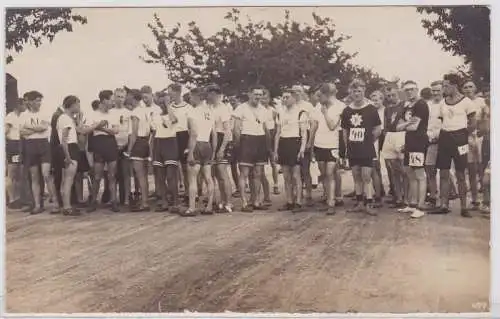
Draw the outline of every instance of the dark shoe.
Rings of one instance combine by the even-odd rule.
[[[133,212],[148,212],[150,211],[150,207],[149,207],[145,205],[140,205],[138,206],[133,208],[132,211]]]
[[[471,205],[472,206],[471,209],[472,210],[476,211],[480,209],[481,205],[479,202],[472,202]]]
[[[117,202],[113,202],[111,205],[111,211],[114,212],[120,212],[119,204]]]
[[[472,216],[468,210],[466,209],[462,209],[460,215],[465,218],[471,218]]]
[[[210,209],[206,208],[201,211],[201,215],[213,215],[214,213],[213,209]]]
[[[335,207],[343,207],[344,205],[344,201],[342,200],[335,200]]]
[[[31,210],[30,214],[32,215],[36,215],[42,213],[43,213],[44,209],[43,211],[43,208],[36,208],[32,210]]]
[[[32,211],[34,208],[34,206],[30,205],[27,206],[27,207],[22,210],[22,212],[23,212],[27,213]]]
[[[253,210],[260,211],[265,211],[269,210],[269,207],[265,206],[261,204],[259,205],[251,205],[253,206]]]
[[[81,212],[79,210],[75,209],[64,209],[62,212],[63,215],[66,216],[81,216]]]
[[[449,214],[451,212],[449,208],[445,207],[438,207],[434,210],[429,212],[431,214]]]
[[[244,212],[248,213],[252,213],[253,211],[253,207],[250,205],[245,205],[247,206],[242,207],[241,211]]]
[[[356,213],[364,211],[363,203],[358,201],[353,205],[354,206],[346,211],[349,213]]]
[[[336,213],[336,208],[334,207],[328,207],[326,214],[326,215],[331,216],[335,215]]]
[[[314,203],[312,199],[313,198],[306,198],[305,203],[306,201],[305,206],[308,207],[314,207]]]
[[[267,207],[273,206],[272,205],[272,201],[269,199],[267,199],[263,201],[263,205]]]
[[[97,205],[94,201],[94,203],[91,203],[89,207],[88,207],[86,211],[88,212],[86,213],[91,213],[96,211],[97,209]]]
[[[286,204],[278,209],[278,211],[290,211],[294,209],[295,205],[291,203],[286,203]]]
[[[162,205],[158,205],[155,210],[157,212],[168,212],[169,210],[169,206],[166,204],[160,204]]]
[[[20,209],[23,207],[23,203],[22,205],[21,201],[17,200],[13,202],[12,201],[9,205],[8,203],[8,208],[11,209],[15,210]]]
[[[398,209],[406,207],[406,205],[402,202],[394,202],[393,204],[389,206],[389,208],[396,209]]]
[[[278,186],[274,186],[273,189],[273,194],[275,195],[279,195],[280,193],[279,187]]]
[[[169,210],[170,213],[173,214],[179,214],[180,212],[180,208],[177,206],[172,206]]]
[[[197,213],[198,212],[189,209],[185,210],[186,211],[180,213],[180,216],[185,217],[194,217],[198,215]]]
[[[295,204],[292,210],[293,213],[298,213],[303,212],[305,211],[303,207],[301,206],[303,205]]]
[[[240,192],[239,191],[235,191],[232,195],[233,198],[240,198],[241,196]]]
[[[379,208],[383,207],[381,199],[376,199],[372,205],[371,203],[372,208],[378,209]]]
[[[364,205],[363,212],[366,214],[370,216],[378,216],[378,214],[376,210],[376,208],[372,202],[371,204],[367,204],[365,207]]]

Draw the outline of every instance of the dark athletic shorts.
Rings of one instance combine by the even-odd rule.
[[[95,138],[95,137],[92,132],[90,135],[89,133],[88,140],[88,147],[87,145],[88,152],[92,153],[94,152]]]
[[[265,165],[268,161],[268,153],[265,135],[241,135],[240,147],[239,152],[239,159],[240,165],[245,166]]]
[[[357,167],[355,166],[364,167],[369,167],[369,168],[373,167],[373,158],[369,157],[371,158],[349,158],[349,166],[352,167]]]
[[[405,137],[404,156],[404,166],[419,168],[423,168],[425,166],[425,162],[428,144],[428,139],[427,135],[409,135],[414,132],[407,132]]]
[[[226,164],[230,163],[232,155],[233,147],[232,142],[228,142],[224,151],[224,154],[222,159],[220,160],[216,160],[216,164]],[[224,133],[218,132],[217,133],[217,140],[216,155],[219,150],[223,141],[224,135]]]
[[[187,154],[189,139],[189,132],[187,131],[181,131],[176,133],[177,142],[178,148],[178,154],[179,158],[178,159],[182,164],[186,164],[187,162]]]
[[[153,166],[164,167],[168,165],[177,165],[179,156],[178,152],[177,137],[169,137],[167,138],[154,138],[153,143],[153,155],[152,164]]]
[[[198,141],[195,146],[193,153],[195,164],[202,165],[211,165],[212,163],[212,148],[210,142],[200,142]]]
[[[118,148],[115,137],[110,135],[98,135],[93,138],[94,139],[93,144],[94,142],[93,149],[94,161],[97,163],[108,163],[117,161],[118,157]]]
[[[324,148],[314,147],[314,153],[316,161],[321,162],[337,162],[337,161],[339,157],[339,150],[337,149],[330,149]]]
[[[278,150],[278,164],[284,166],[296,166],[302,164],[297,158],[300,150],[300,146],[301,142],[300,137],[291,137],[283,138],[283,137],[279,139]]]
[[[131,161],[132,160],[147,160],[149,157],[149,138],[147,137],[137,137],[135,143],[132,148],[130,156]]]
[[[42,164],[43,163],[51,163],[51,152],[50,145],[48,139],[44,138],[38,139],[27,139],[26,142],[25,154],[24,159],[27,166],[30,167]]]
[[[79,147],[77,143],[71,143],[69,144],[68,145],[68,149],[71,160],[78,162],[79,161],[81,156],[80,152],[81,152]],[[60,147],[62,148],[62,144]],[[64,150],[63,153],[64,155]]]
[[[452,159],[455,165],[455,170],[463,172],[467,168],[468,160],[467,156],[468,150],[468,133],[467,128],[455,131],[447,131],[441,130],[438,141],[438,153],[436,163],[436,169],[443,169],[447,170],[451,168]]]
[[[6,140],[6,151],[7,163],[10,164],[21,164],[21,144],[20,140]]]

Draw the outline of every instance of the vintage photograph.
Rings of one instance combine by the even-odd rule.
[[[489,312],[490,306],[490,7],[468,6],[177,7],[9,8],[5,9],[5,229],[5,310],[9,313],[165,313],[169,312],[392,313],[458,313]]]

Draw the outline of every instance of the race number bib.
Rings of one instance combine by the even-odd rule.
[[[354,142],[363,142],[365,138],[365,128],[351,128],[349,134],[349,141]]]
[[[424,158],[424,153],[418,152],[410,152],[409,155],[409,166],[412,167],[422,167],[424,164],[425,159]]]
[[[338,159],[339,157],[339,150],[337,149],[331,149],[331,154],[334,158]]]
[[[460,156],[463,155],[467,154],[469,151],[469,145],[466,144],[466,145],[459,146],[458,148],[458,152]]]
[[[13,155],[12,158],[12,163],[19,163],[20,161],[20,155]]]

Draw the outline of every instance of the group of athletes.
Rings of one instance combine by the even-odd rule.
[[[41,107],[43,95],[36,91],[27,92],[6,119],[7,189],[9,209],[21,209],[26,203],[20,199],[23,188],[29,188],[31,201],[26,210],[38,215],[44,211],[45,188],[55,207],[50,213],[73,216],[81,214],[79,207],[91,212],[98,210],[100,189],[103,180],[108,204],[113,212],[126,211],[143,212],[154,210],[149,205],[151,197],[156,199],[155,211],[176,213],[182,216],[233,212],[233,198],[241,198],[241,211],[269,210],[271,203],[271,193],[280,194],[279,173],[283,175],[286,201],[280,210],[288,211],[321,210],[332,216],[343,205],[342,170],[351,169],[354,185],[354,205],[346,210],[374,215],[383,204],[417,219],[427,214],[448,214],[450,199],[460,198],[460,216],[471,217],[471,209],[489,213],[489,92],[479,93],[474,81],[448,74],[421,91],[414,81],[387,84],[379,90],[367,93],[365,83],[358,78],[350,83],[348,97],[339,101],[336,83],[325,83],[307,90],[299,85],[284,89],[279,99],[272,100],[268,89],[258,86],[251,88],[243,98],[234,96],[226,99],[218,85],[195,88],[182,96],[182,86],[175,83],[156,93],[148,86],[137,89],[122,88],[101,91],[90,112],[81,112],[79,97],[68,95],[56,111]],[[310,167],[312,161],[317,161],[323,193],[320,201],[313,201]],[[384,204],[383,166],[387,171],[390,199]],[[154,176],[154,193],[150,196],[149,183],[150,165]],[[265,171],[265,165],[272,165],[272,188]],[[83,197],[85,180],[89,189],[87,201]],[[469,183],[472,202],[467,201]]]

